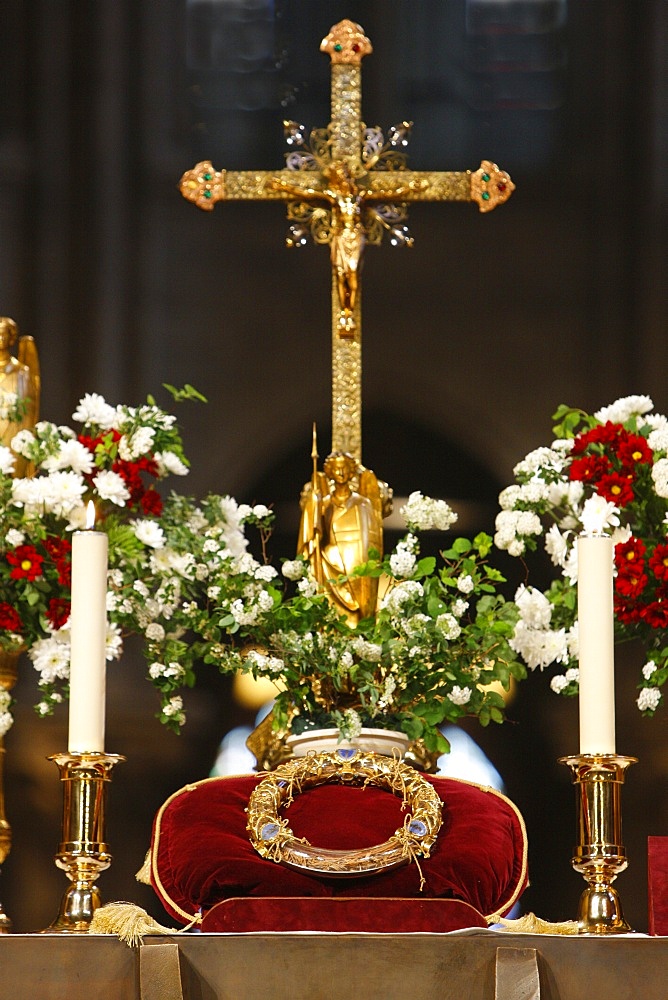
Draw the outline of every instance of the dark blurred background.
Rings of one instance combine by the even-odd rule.
[[[327,448],[330,425],[330,268],[326,248],[284,249],[285,208],[278,204],[227,204],[206,215],[181,199],[176,186],[183,171],[207,157],[219,168],[279,168],[283,161],[283,117],[322,127],[329,119],[329,59],[318,51],[321,38],[343,16],[360,22],[375,46],[363,64],[363,115],[370,126],[414,120],[409,166],[419,169],[474,169],[488,157],[510,172],[518,188],[509,203],[485,217],[472,205],[419,205],[410,210],[413,249],[369,248],[364,273],[364,461],[404,496],[414,489],[447,498],[462,510],[462,531],[492,530],[497,495],[526,451],[551,440],[551,415],[561,401],[592,410],[630,393],[648,393],[665,413],[668,96],[668,4],[661,0],[164,0],[4,0],[0,14],[0,311],[37,339],[43,370],[42,416],[66,423],[83,392],[99,391],[111,402],[139,403],[151,392],[167,405],[161,383],[191,383],[209,398],[208,406],[186,404],[179,412],[192,469],[188,490],[228,492],[247,502],[274,503],[280,512],[275,551],[291,556],[300,486],[310,473],[310,428],[315,419]],[[187,701],[188,723],[178,738],[153,719],[158,704],[131,642],[121,663],[108,668],[108,749],[128,757],[113,773],[107,831],[115,862],[99,880],[105,901],[130,898],[165,920],[153,892],[133,881],[149,843],[153,816],[166,797],[187,782],[208,776],[221,738],[234,725],[252,723],[253,713],[236,704],[228,683],[204,671]],[[531,882],[523,906],[550,920],[572,918],[583,883],[569,865],[575,834],[574,792],[558,756],[577,752],[577,704],[551,695],[546,676],[532,676],[520,687],[504,727],[469,729],[501,773],[528,826]],[[6,800],[15,842],[0,878],[0,899],[20,932],[44,927],[55,917],[65,880],[52,861],[60,839],[61,791],[56,768],[45,757],[66,748],[66,710],[52,720],[35,718],[36,674],[25,661],[17,689],[16,723],[6,739]],[[647,928],[646,837],[668,833],[666,714],[643,720],[633,701],[643,651],[626,648],[618,657],[618,750],[639,757],[624,789],[624,832],[631,867],[618,882],[627,917],[639,931]],[[522,577],[520,565],[504,565],[515,581]]]

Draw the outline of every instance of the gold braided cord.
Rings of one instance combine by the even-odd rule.
[[[280,765],[260,782],[250,796],[247,812],[247,829],[254,848],[263,857],[291,868],[330,877],[354,877],[376,874],[411,861],[415,862],[420,873],[420,890],[426,884],[417,858],[429,856],[441,826],[442,802],[435,789],[422,775],[397,757],[389,757],[370,752],[340,750],[293,759]],[[403,824],[386,842],[370,847],[351,850],[334,850],[315,847],[304,838],[297,838],[280,812],[292,803],[296,795],[328,782],[364,788],[368,786],[382,788],[400,797],[406,813]]]

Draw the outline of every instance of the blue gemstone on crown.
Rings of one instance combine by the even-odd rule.
[[[410,834],[416,837],[423,837],[427,834],[427,829],[426,825],[423,821],[419,820],[413,820],[409,823],[408,828]]]
[[[340,748],[337,751],[339,757],[344,760],[349,760],[353,758],[357,750],[353,749]]]
[[[260,834],[262,841],[270,841],[276,838],[280,829],[278,823],[265,823],[261,829]]]

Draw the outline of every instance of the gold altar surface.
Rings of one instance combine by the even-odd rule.
[[[474,930],[444,934],[367,934],[323,933],[193,934],[147,937],[142,947],[130,948],[112,936],[14,935],[0,939],[3,963],[0,1000],[266,1000],[348,1000],[352,997],[390,1000],[510,1000],[510,994],[497,991],[496,972],[499,949],[514,951],[519,956],[534,949],[540,982],[540,1000],[648,1000],[665,1000],[668,990],[668,937],[565,937]],[[536,993],[512,993],[512,1000],[532,1000]]]

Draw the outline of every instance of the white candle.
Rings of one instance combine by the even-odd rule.
[[[614,627],[613,592],[613,547],[611,537],[599,536],[580,536],[578,540],[579,692],[580,754],[615,754]]]
[[[104,751],[106,666],[105,651],[107,626],[106,611],[108,538],[105,533],[92,530],[74,532],[72,541],[71,627],[70,693],[68,752],[100,752]]]

